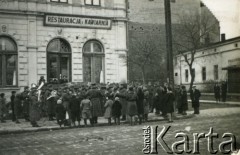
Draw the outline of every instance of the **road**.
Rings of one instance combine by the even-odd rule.
[[[0,137],[0,154],[27,155],[40,155],[44,154],[56,155],[67,154],[71,155],[75,154],[82,155],[119,155],[123,154],[136,155],[141,155],[143,147],[143,127],[148,125],[159,126],[159,131],[162,130],[163,126],[171,126],[170,130],[166,134],[164,138],[170,147],[177,139],[174,136],[179,132],[184,132],[190,137],[190,147],[192,150],[193,144],[193,133],[208,133],[210,128],[213,127],[213,131],[219,134],[219,138],[215,138],[213,146],[217,150],[219,145],[224,139],[222,136],[224,132],[229,132],[235,135],[238,143],[236,147],[240,147],[239,143],[240,141],[240,107],[227,107],[225,108],[220,108],[206,109],[201,111],[201,114],[190,119],[176,120],[172,123],[168,123],[165,121],[146,123],[142,125],[129,126],[128,125],[82,128],[43,132],[29,133],[20,134],[2,135]],[[200,139],[200,154],[206,155],[210,154],[207,150],[207,139]],[[159,145],[158,147],[158,154],[168,154]],[[218,152],[217,154],[222,154]]]

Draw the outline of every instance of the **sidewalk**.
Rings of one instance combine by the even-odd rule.
[[[210,100],[200,100],[200,103],[205,103],[218,104],[231,105],[233,105],[240,106],[240,101],[238,102],[229,101],[223,102],[221,101],[217,103],[216,101]],[[188,100],[189,103],[191,103],[191,100]]]
[[[72,127],[64,127],[60,128],[56,121],[57,120],[52,121],[48,121],[48,119],[47,118],[43,118],[37,123],[41,126],[39,127],[32,127],[30,124],[30,122],[26,122],[24,119],[20,119],[20,124],[15,124],[17,123],[10,121],[12,120],[7,120],[6,123],[0,123],[0,135],[7,134],[13,134],[30,132],[47,131],[51,131],[56,130],[74,128]],[[154,113],[149,113],[148,123],[149,122],[166,121],[163,117],[159,115],[155,115]],[[103,117],[99,117],[98,122],[98,124],[94,127],[104,126],[108,126],[107,119],[106,119]],[[194,117],[195,116],[190,114],[193,112],[189,112],[189,114],[184,116],[176,114],[174,119],[176,120],[179,119],[185,119]],[[84,127],[83,126],[83,120],[81,120],[80,128]],[[126,124],[129,122],[121,121],[121,124]],[[90,127],[90,125],[87,126]],[[89,120],[88,123],[89,125]]]

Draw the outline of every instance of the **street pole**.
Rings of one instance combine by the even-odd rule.
[[[173,68],[173,59],[172,42],[172,31],[171,24],[172,26],[171,21],[171,7],[170,0],[164,0],[165,15],[165,19],[166,35],[166,43],[167,59],[167,72],[168,78],[167,80],[169,85],[173,88],[174,86]]]

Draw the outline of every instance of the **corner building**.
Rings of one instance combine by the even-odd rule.
[[[57,83],[62,81],[75,82],[86,82],[102,83],[127,81],[127,68],[124,60],[127,51],[126,42],[126,27],[127,23],[126,12],[126,5],[125,0],[26,0],[9,0],[0,2],[0,90],[17,89],[31,85],[31,83],[37,83],[41,76],[44,76],[47,82]]]

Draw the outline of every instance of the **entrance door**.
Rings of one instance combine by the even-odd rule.
[[[240,93],[240,77],[239,79],[240,75],[240,69],[230,69],[232,70],[228,70],[228,85],[229,93]]]
[[[83,52],[83,76],[84,82],[99,83],[103,83],[105,82],[104,71],[104,55],[102,45],[97,41],[89,41],[84,45]]]
[[[47,56],[48,64],[48,82],[51,83],[63,83],[70,82],[71,80],[71,57],[70,48],[69,44],[65,41],[61,39],[54,39],[49,43],[47,51],[48,53],[48,58]]]

